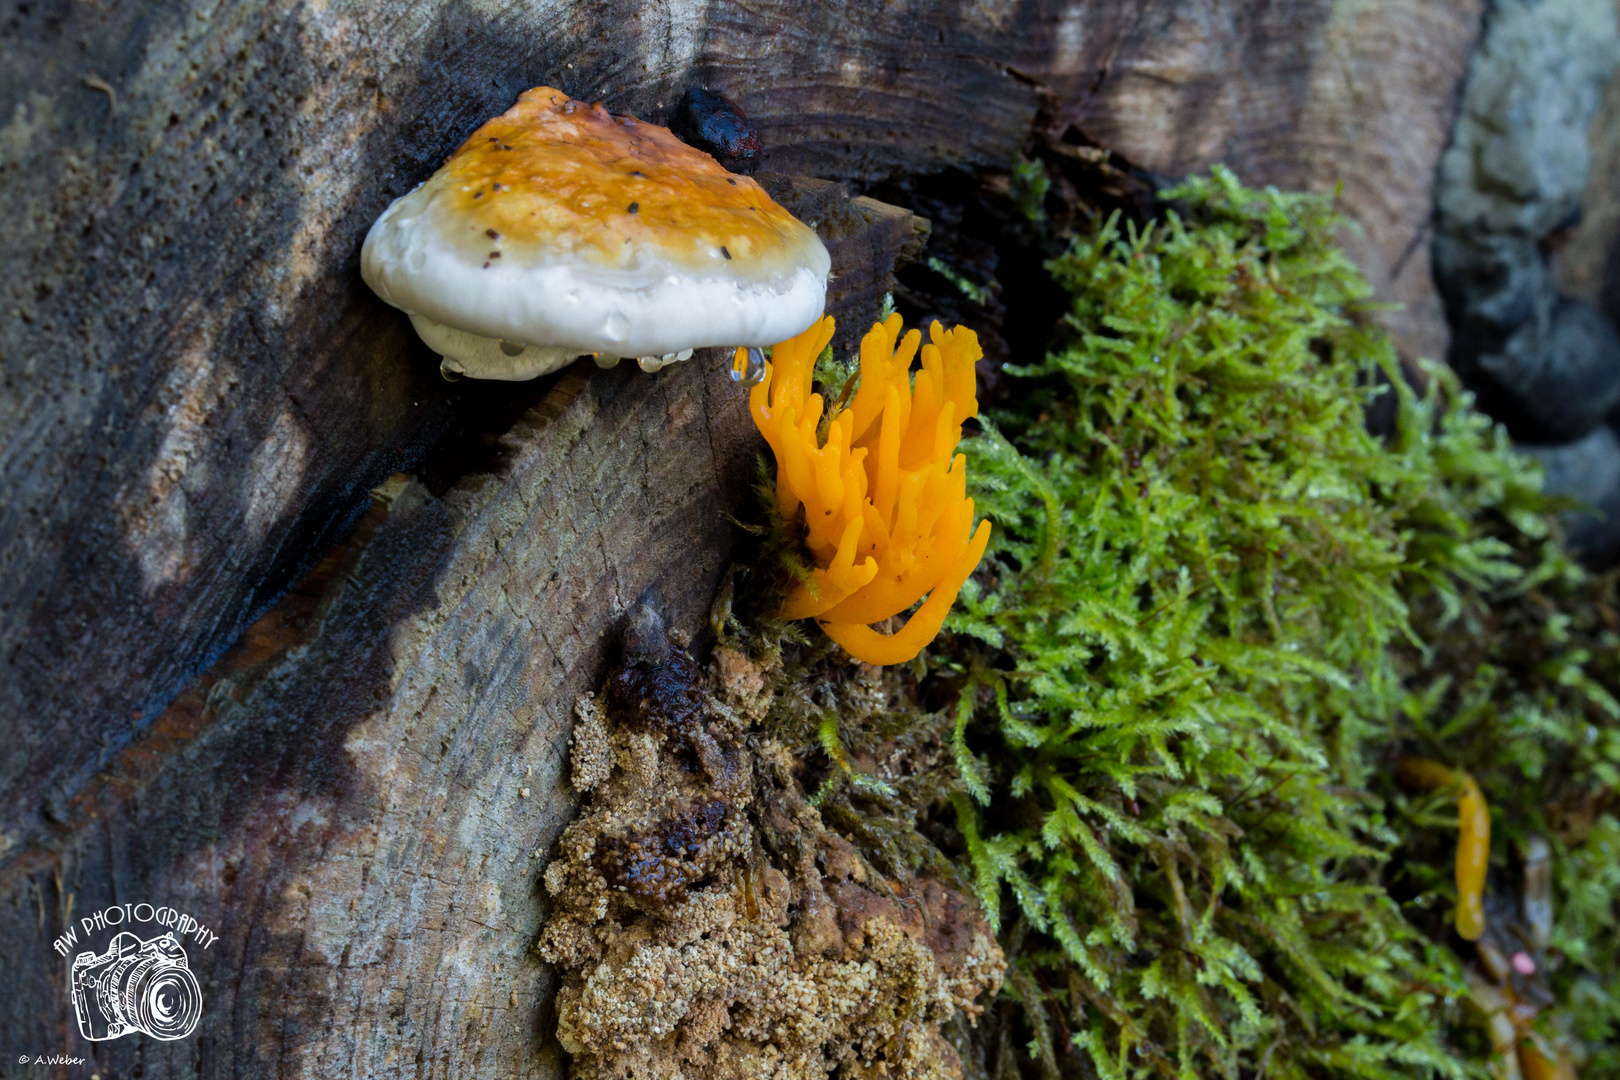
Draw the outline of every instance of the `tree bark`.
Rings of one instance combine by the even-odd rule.
[[[757,441],[716,354],[646,377],[629,365],[520,385],[445,384],[404,320],[358,282],[358,244],[377,213],[522,89],[544,83],[656,120],[694,83],[734,97],[763,132],[766,170],[861,184],[961,167],[1003,166],[1036,139],[1086,138],[1168,176],[1227,161],[1247,180],[1344,189],[1364,263],[1385,296],[1417,298],[1401,339],[1415,349],[1442,331],[1425,268],[1432,175],[1478,18],[1474,4],[1374,3],[1001,0],[865,6],[555,0],[549,4],[110,0],[99,5],[23,4],[0,25],[0,255],[6,269],[0,337],[0,724],[0,969],[15,991],[0,996],[0,1047],[12,1072],[20,1054],[76,1053],[106,1076],[556,1075],[545,1007],[550,976],[527,954],[544,917],[537,858],[572,810],[562,770],[573,697],[602,676],[618,614],[648,586],[661,588],[675,626],[697,629],[735,538],[725,516],[748,500]],[[187,947],[206,1001],[197,1034],[177,1042],[80,1040],[55,939],[77,918],[122,902],[174,905],[220,934],[210,948]],[[835,312],[857,332],[919,224],[796,180],[797,198],[830,200]]]
[[[572,706],[611,658],[613,621],[645,590],[658,586],[679,627],[698,629],[730,546],[726,512],[748,488],[752,436],[740,393],[692,363],[659,380],[628,369],[593,377],[574,367],[502,441],[510,461],[436,496],[417,479],[400,474],[379,487],[360,529],[200,682],[186,691],[79,792],[67,809],[72,831],[12,857],[10,879],[38,882],[31,902],[2,909],[0,927],[15,992],[5,996],[7,1050],[83,1053],[53,936],[72,918],[124,900],[188,911],[220,934],[216,944],[187,950],[206,998],[202,1024],[190,1039],[163,1044],[132,1036],[88,1047],[105,1076],[157,1069],[160,1074],[530,1076],[556,1072],[538,1025],[552,978],[527,954],[543,915],[538,859],[570,816],[574,801],[565,779]]]

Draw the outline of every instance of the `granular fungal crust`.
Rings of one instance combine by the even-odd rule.
[[[558,1036],[581,1080],[819,1080],[826,1077],[959,1077],[961,1064],[940,1027],[959,1013],[973,1021],[1002,983],[1003,956],[976,902],[946,883],[925,875],[899,882],[877,871],[848,841],[826,827],[799,787],[792,758],[779,744],[751,730],[760,685],[729,652],[706,674],[668,641],[650,641],[645,623],[634,630],[630,659],[610,678],[605,708],[585,698],[574,749],[574,776],[589,785],[581,817],[566,830],[544,880],[557,906],[537,948],[560,969]]]
[[[820,246],[812,230],[792,217],[751,178],[730,174],[708,155],[685,144],[663,127],[610,113],[604,106],[574,100],[560,90],[541,86],[524,92],[511,109],[480,126],[428,182],[439,190],[438,198],[464,226],[446,234],[477,255],[496,242],[579,258],[608,268],[630,265],[651,249],[673,264],[711,273],[716,265],[757,280],[792,272],[798,260]]]

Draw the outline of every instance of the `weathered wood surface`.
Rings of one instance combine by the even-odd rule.
[[[77,911],[147,895],[217,920],[203,1031],[179,1044],[127,1038],[97,1051],[125,1076],[139,1059],[149,1075],[543,1075],[543,974],[521,957],[541,919],[528,852],[557,828],[569,805],[556,773],[572,695],[599,676],[615,613],[649,582],[662,581],[680,622],[697,616],[731,539],[720,511],[745,497],[751,456],[737,396],[696,361],[649,381],[633,369],[564,380],[488,459],[477,434],[501,430],[546,388],[446,385],[402,319],[359,284],[358,245],[370,220],[521,89],[544,82],[653,118],[696,81],[735,97],[763,131],[766,169],[861,181],[1007,161],[1035,137],[1079,131],[1166,175],[1226,160],[1248,178],[1296,185],[1347,182],[1346,206],[1365,226],[1363,257],[1388,296],[1425,296],[1429,186],[1477,16],[1473,3],[1153,0],[911,0],[895,5],[573,2],[539,4],[258,0],[109,1],[96,5],[20,4],[0,28],[0,632],[0,926],[0,1047],[82,1052],[51,941],[71,895]],[[245,629],[352,531],[374,488],[402,469],[424,476],[250,634]],[[1420,307],[1411,341],[1439,325]],[[530,764],[531,800],[512,795]]]
[[[529,952],[542,924],[541,860],[573,810],[564,767],[575,698],[596,686],[617,643],[619,617],[651,589],[677,630],[700,633],[763,447],[747,413],[747,394],[721,375],[728,357],[710,349],[654,378],[626,363],[606,373],[583,361],[549,381],[538,405],[512,421],[513,388],[475,387],[500,433],[457,431],[422,462],[421,478],[398,473],[370,493],[371,510],[357,528],[86,784],[48,808],[55,827],[0,865],[0,889],[23,901],[0,911],[0,940],[16,948],[20,991],[0,1005],[0,1038],[65,1054],[86,1053],[53,939],[78,917],[129,896],[185,911],[220,933],[219,943],[188,952],[208,999],[201,1028],[183,1044],[143,1046],[137,1037],[89,1046],[94,1067],[115,1076],[157,1063],[166,1075],[556,1076],[556,1046],[542,1020],[553,980]],[[828,310],[852,326],[870,322],[922,223],[904,210],[850,197],[832,182],[776,175],[771,183],[817,215],[834,263]]]
[[[79,1053],[104,1075],[301,1076],[552,1076],[557,1067],[540,1029],[551,976],[529,953],[543,919],[536,853],[547,850],[574,806],[565,767],[574,698],[595,686],[615,646],[617,618],[648,588],[659,588],[677,629],[700,630],[731,545],[727,513],[747,489],[756,442],[741,390],[690,363],[650,380],[631,366],[595,375],[577,365],[502,441],[509,457],[498,472],[469,478],[438,497],[410,476],[386,481],[361,527],[203,679],[180,696],[63,809],[71,834],[16,855],[1,874],[18,902],[0,907],[7,993],[0,996],[0,1027],[8,1053]],[[67,962],[50,949],[69,909],[80,915],[123,900],[175,906],[215,929],[219,942],[187,951],[205,994],[201,1027],[188,1039],[164,1045],[135,1035],[91,1046],[78,1038],[66,989]]]
[[[1054,111],[1055,127],[1069,123],[1146,169],[1174,178],[1225,160],[1248,182],[1325,192],[1343,184],[1342,205],[1358,226],[1343,238],[1382,300],[1406,306],[1384,318],[1404,358],[1444,359],[1448,335],[1430,267],[1434,175],[1455,115],[1457,96],[1482,19],[1483,0],[1353,2],[1349,0],[1308,0],[1304,3],[1197,4],[1158,0],[1096,34],[1098,18],[1079,20],[1080,58],[1055,70],[1050,82],[1063,105]],[[1093,51],[1100,36],[1107,44],[1102,52]]]

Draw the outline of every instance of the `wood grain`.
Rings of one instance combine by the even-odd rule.
[[[695,363],[649,378],[631,368],[593,374],[575,366],[508,435],[509,463],[435,497],[416,479],[399,475],[380,487],[362,527],[198,685],[182,695],[64,808],[62,829],[0,869],[0,890],[31,902],[0,907],[6,971],[15,991],[0,996],[4,1044],[91,1055],[102,1075],[294,1075],[547,1076],[557,1067],[541,1036],[551,976],[529,952],[544,917],[538,860],[573,811],[565,768],[574,697],[595,686],[616,645],[615,622],[641,594],[657,588],[677,628],[699,630],[731,546],[730,513],[747,491],[754,434],[741,391]],[[68,909],[82,913],[126,900],[175,905],[217,930],[219,942],[188,950],[206,997],[201,1027],[190,1039],[165,1046],[137,1036],[88,1045],[75,1035],[64,960],[50,950]]]
[[[1226,159],[1250,179],[1295,184],[1347,183],[1346,206],[1364,225],[1363,257],[1387,296],[1417,298],[1411,317],[1433,337],[1420,224],[1428,219],[1430,163],[1448,129],[1453,87],[1471,39],[1472,7],[1393,0],[1362,4],[1077,0],[914,0],[892,5],[702,2],[536,4],[254,0],[109,1],[88,6],[22,5],[0,29],[0,263],[8,269],[0,286],[0,432],[0,704],[15,751],[0,763],[0,835],[22,846],[77,789],[352,526],[371,486],[421,460],[431,446],[486,405],[479,392],[440,383],[430,357],[357,279],[358,242],[383,205],[422,179],[476,125],[540,82],[656,119],[695,80],[735,97],[764,133],[764,168],[854,181],[1008,161],[1041,125],[1079,129],[1170,175]]]
[[[207,998],[203,1024],[189,1041],[155,1050],[164,1075],[557,1075],[548,1012],[553,977],[529,951],[543,925],[542,858],[574,810],[565,767],[575,697],[600,683],[630,604],[653,591],[679,630],[700,632],[750,497],[761,442],[718,349],[649,377],[627,363],[609,372],[578,362],[484,451],[450,463],[465,475],[444,486],[434,468],[391,477],[370,493],[370,509],[355,530],[51,816],[53,826],[0,864],[0,894],[31,901],[0,908],[0,940],[20,961],[21,991],[0,1003],[0,1040],[92,1056],[106,1076],[153,1065],[153,1046],[134,1038],[89,1045],[76,1036],[63,959],[50,944],[80,914],[134,897],[184,910],[221,933],[218,945],[189,954]],[[816,194],[840,286],[828,309],[852,326],[872,320],[914,218],[870,199],[852,203],[837,185],[801,179]]]
[[[1058,134],[1069,124],[1148,170],[1175,178],[1224,160],[1249,184],[1331,192],[1342,185],[1341,206],[1355,225],[1342,239],[1382,300],[1404,306],[1382,316],[1404,359],[1444,360],[1448,336],[1430,266],[1435,171],[1450,134],[1461,84],[1482,22],[1483,0],[1437,4],[1419,0],[1301,0],[1285,3],[1197,4],[1152,0],[1125,17],[1105,15],[1102,5],[1081,5],[1065,39],[1082,43],[1073,62],[1056,64],[1049,81],[1061,105],[1053,111],[1046,129]]]

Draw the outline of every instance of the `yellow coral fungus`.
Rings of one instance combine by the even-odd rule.
[[[776,497],[785,521],[803,515],[806,545],[817,567],[788,597],[781,613],[788,618],[815,618],[829,636],[860,661],[894,665],[914,658],[938,633],[956,596],[982,557],[991,533],[988,519],[973,528],[973,501],[966,497],[965,456],[956,453],[963,421],[977,414],[974,367],[982,352],[973,331],[960,327],[946,331],[935,321],[925,346],[917,329],[902,335],[899,315],[875,324],[861,343],[859,385],[847,408],[836,407],[823,425],[824,399],[811,390],[814,363],[833,335],[835,321],[827,316],[800,336],[774,346],[764,380],[750,392],[750,410],[777,461]],[[927,594],[928,598],[899,631],[887,636],[867,626],[902,613]],[[910,368],[920,353],[921,368],[912,377]]]
[[[1458,802],[1459,834],[1454,873],[1458,899],[1454,922],[1457,933],[1466,940],[1476,941],[1483,935],[1485,928],[1483,893],[1489,858],[1490,834],[1490,818],[1485,799],[1475,780],[1466,772],[1450,769],[1435,761],[1409,757],[1399,764],[1399,774],[1406,783],[1425,789],[1444,787],[1454,792]]]
[[[1525,1080],[1578,1080],[1574,1065],[1567,1051],[1553,1046],[1541,1034],[1527,1029],[1521,1034],[1517,1043],[1517,1055],[1521,1073]]]

